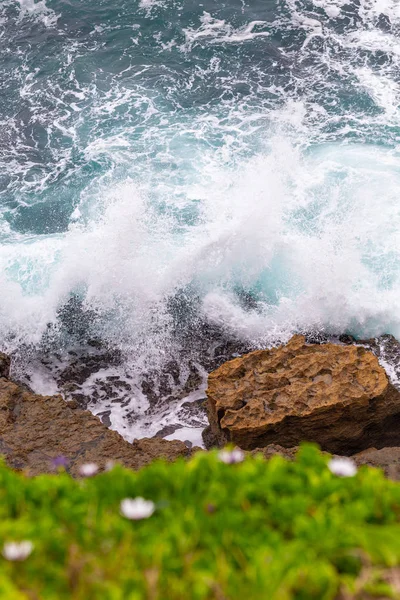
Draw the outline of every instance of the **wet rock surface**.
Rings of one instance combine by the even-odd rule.
[[[207,395],[208,399],[207,405],[210,427],[205,436],[206,446],[215,445],[221,446],[230,441],[247,450],[274,444],[291,447],[302,441],[313,441],[319,443],[322,449],[334,453],[350,455],[370,447],[400,446],[400,394],[390,382],[385,372],[372,352],[361,346],[328,343],[322,344],[306,344],[304,336],[294,336],[287,345],[263,351],[256,351],[226,363],[209,375]]]
[[[192,451],[183,442],[163,440],[159,438],[138,440],[131,444],[125,441],[117,432],[107,429],[98,418],[87,411],[79,409],[76,401],[66,402],[59,396],[39,396],[3,377],[0,381],[0,452],[4,455],[9,465],[16,469],[26,469],[30,475],[54,471],[54,464],[60,456],[67,460],[67,470],[76,476],[82,463],[95,462],[100,468],[104,468],[109,460],[116,461],[136,470],[157,458],[175,459],[181,456],[188,457]]]
[[[27,469],[31,474],[53,470],[53,459],[62,454],[69,459],[68,469],[75,475],[81,463],[95,461],[102,467],[111,459],[136,469],[161,455],[169,459],[190,455],[191,442],[167,441],[162,437],[178,434],[184,425],[196,428],[204,427],[206,405],[211,424],[203,434],[206,447],[219,446],[231,441],[253,453],[262,452],[267,459],[277,453],[287,458],[293,458],[298,443],[306,440],[317,441],[323,449],[342,455],[353,455],[357,463],[382,467],[389,477],[400,479],[400,411],[399,394],[386,376],[383,366],[396,383],[400,375],[400,344],[393,336],[387,335],[368,340],[356,340],[350,336],[342,336],[333,344],[326,335],[295,336],[288,345],[275,349],[252,352],[242,344],[224,339],[213,332],[214,340],[205,353],[205,367],[214,370],[209,379],[208,400],[185,400],[186,396],[198,387],[204,374],[194,362],[183,376],[177,361],[170,361],[161,377],[150,373],[143,380],[143,391],[149,401],[148,418],[155,414],[166,417],[152,434],[156,437],[128,443],[117,433],[107,429],[111,424],[111,410],[106,406],[94,416],[83,409],[103,404],[105,398],[110,405],[130,405],[132,390],[126,380],[108,373],[121,364],[121,355],[94,338],[84,349],[77,347],[59,360],[59,368],[53,369],[59,358],[53,353],[43,356],[42,365],[51,364],[56,381],[68,402],[58,396],[43,397],[34,394],[27,386],[9,382],[10,358],[0,353],[0,402],[1,409],[0,450],[14,468]],[[90,380],[96,382],[96,391],[88,396],[83,387]],[[106,374],[101,383],[96,378],[103,370]],[[168,416],[175,401],[177,408],[172,417]],[[138,416],[133,412],[128,418],[134,423]],[[379,359],[381,367],[371,353]]]
[[[387,374],[395,386],[400,388],[400,342],[392,335],[386,334],[375,338],[361,340],[357,340],[350,336],[342,336],[338,339],[344,343],[360,345],[372,351],[377,357],[380,363],[385,369]]]
[[[125,356],[122,351],[95,337],[89,326],[93,316],[80,315],[79,303],[71,303],[63,316],[70,339],[64,348],[59,336],[53,332],[49,332],[49,339],[39,348],[21,348],[12,355],[13,365],[12,376],[22,384],[34,388],[38,393],[59,392],[66,400],[75,400],[80,408],[87,409],[100,418],[105,425],[117,427],[125,438],[160,436],[160,430],[165,436],[172,434],[173,428],[182,440],[184,435],[177,430],[184,428],[204,429],[208,422],[204,403],[207,372],[216,368],[225,362],[251,349],[237,339],[227,339],[226,334],[218,328],[199,322],[188,332],[183,333],[181,356],[172,356],[156,369],[147,370],[135,363],[135,353]],[[181,335],[179,325],[177,321],[177,335]]]

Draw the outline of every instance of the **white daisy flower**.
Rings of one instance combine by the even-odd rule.
[[[5,543],[2,550],[2,554],[4,558],[10,561],[22,561],[26,559],[31,553],[33,549],[33,544],[29,541],[22,541],[20,542],[9,542]]]
[[[345,457],[340,458],[334,458],[329,461],[328,467],[333,474],[343,477],[350,477],[354,476],[357,472],[357,467],[353,460]]]
[[[235,448],[235,449],[231,451],[227,450],[223,450],[219,452],[218,456],[220,461],[221,461],[227,464],[233,464],[242,462],[244,459],[244,453],[241,449],[237,448]]]
[[[79,468],[79,472],[81,476],[85,477],[89,477],[93,476],[98,472],[99,468],[97,464],[95,463],[83,463]]]
[[[139,520],[144,519],[150,517],[154,513],[155,509],[155,505],[152,501],[148,500],[139,497],[135,499],[127,498],[123,500],[120,505],[120,511],[123,516],[129,519],[134,520]]]

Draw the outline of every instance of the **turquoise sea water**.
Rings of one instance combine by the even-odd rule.
[[[12,353],[18,350],[23,368],[48,346],[60,356],[94,336],[123,354],[124,375],[133,389],[127,402],[138,414],[148,406],[139,383],[147,370],[161,371],[171,359],[203,366],[201,337],[214,329],[255,348],[284,340],[297,331],[349,332],[361,336],[400,332],[400,4],[395,0],[237,0],[197,2],[178,0],[3,0],[0,9],[0,347]],[[52,391],[55,385],[49,374],[32,382],[36,389]],[[121,428],[124,416],[121,411],[112,418],[113,426]],[[102,377],[86,382],[92,392]]]

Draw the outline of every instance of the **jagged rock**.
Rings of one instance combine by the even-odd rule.
[[[98,418],[87,411],[76,408],[77,402],[66,402],[59,396],[46,397],[37,395],[9,380],[0,378],[0,453],[5,455],[7,462],[15,469],[25,469],[32,475],[52,471],[54,459],[63,455],[68,461],[67,469],[74,475],[78,473],[80,465],[87,462],[96,462],[102,469],[110,459],[135,469],[140,468],[154,459],[162,457],[172,461],[180,456],[189,456],[192,452],[182,441],[169,441],[161,439],[142,439],[131,444],[124,440],[117,432],[107,429]]]
[[[256,351],[226,363],[209,375],[207,395],[208,399],[207,406],[210,424],[207,441],[220,446],[230,441],[247,450],[274,444],[291,447],[302,441],[314,441],[319,443],[322,449],[335,453],[348,455],[373,446],[378,448],[400,445],[400,394],[389,381],[385,372],[374,355],[363,347],[332,344],[306,344],[303,336],[294,336],[287,345],[263,351]]]

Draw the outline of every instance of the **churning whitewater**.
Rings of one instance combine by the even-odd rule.
[[[372,336],[384,333],[400,334],[400,3],[396,0],[206,0],[201,3],[178,0],[3,0],[0,9],[0,71],[2,87],[0,106],[0,347],[15,357],[15,376],[28,375],[30,387],[41,393],[74,392],[129,440],[179,427],[173,436],[196,441],[205,421],[201,412],[194,418],[187,406],[204,396],[204,377],[219,355],[285,341],[295,332]],[[76,359],[89,366],[77,375],[70,363]]]

